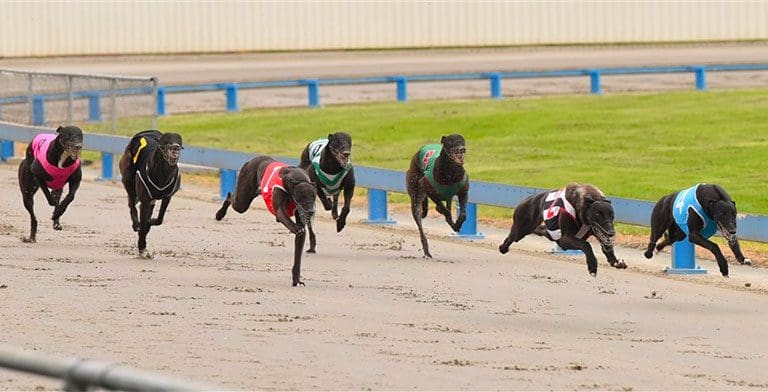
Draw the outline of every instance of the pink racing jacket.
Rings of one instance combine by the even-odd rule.
[[[67,182],[71,174],[75,172],[80,167],[80,161],[79,157],[71,166],[61,168],[48,162],[46,154],[52,142],[54,142],[57,136],[56,134],[37,134],[31,142],[33,155],[40,163],[43,168],[53,179],[45,184],[51,189],[56,190],[61,190]]]

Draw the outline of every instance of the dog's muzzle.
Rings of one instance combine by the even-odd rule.
[[[68,142],[64,144],[64,148],[68,155],[69,155],[75,158],[79,158],[81,154],[82,150],[82,143],[76,143]]]
[[[342,167],[346,167],[349,164],[351,156],[351,151],[341,151],[334,149],[330,148],[333,155],[338,162]]]
[[[614,243],[615,235],[615,231],[610,232],[606,230],[601,226],[597,224],[592,224],[591,226],[593,234],[594,234],[602,245],[606,247],[613,247]]]
[[[458,148],[451,149],[448,153],[451,158],[455,163],[459,165],[463,165],[465,163],[466,149],[465,147],[456,147]]]
[[[164,158],[171,166],[175,165],[179,162],[181,152],[183,148],[181,145],[177,144],[168,145],[160,146],[161,151]]]
[[[314,218],[315,212],[314,206],[311,208],[305,208],[298,204],[296,206],[296,214],[298,214],[302,222],[306,223],[310,223],[313,218]]]
[[[717,223],[717,226],[721,234],[727,241],[730,244],[734,243],[737,239],[737,235],[736,231],[732,232],[727,229],[722,225],[719,223]]]

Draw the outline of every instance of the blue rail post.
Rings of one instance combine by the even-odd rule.
[[[499,99],[503,98],[501,90],[501,75],[498,73],[491,73],[488,74],[490,82],[490,95],[492,99]]]
[[[694,68],[695,78],[696,89],[699,90],[707,90],[706,77],[705,68],[702,66],[698,66]]]
[[[396,97],[398,102],[407,102],[408,98],[407,87],[407,78],[403,76],[398,76],[394,78],[396,85]]]
[[[463,239],[480,239],[484,238],[484,234],[477,232],[477,205],[474,203],[468,202],[466,208],[466,220],[462,225],[460,229],[456,238]],[[457,204],[457,214],[459,208]]]
[[[234,193],[236,189],[237,171],[229,169],[220,169],[220,200],[224,200],[230,192]]]
[[[686,238],[686,240],[675,242],[672,247],[672,260],[671,267],[665,270],[669,274],[706,274],[707,270],[703,269],[696,264],[694,243],[692,243]]]
[[[226,100],[226,110],[229,112],[239,112],[238,97],[238,89],[237,85],[233,83],[228,83],[225,88]]]
[[[88,100],[89,116],[88,120],[91,122],[102,122],[102,117],[100,105],[100,94],[96,93],[88,94]]]
[[[393,224],[397,222],[388,218],[387,203],[387,191],[376,189],[368,189],[368,219],[363,221],[363,223],[376,224]]]
[[[0,161],[5,162],[10,158],[14,157],[14,142],[10,140],[0,140]]]
[[[599,70],[588,70],[590,77],[590,92],[593,94],[602,94],[601,83],[601,74]]]
[[[158,87],[157,90],[157,114],[158,116],[162,116],[166,115],[166,92],[164,87]]]
[[[44,100],[44,97],[40,96],[34,96],[33,99],[32,112],[33,110],[33,125],[38,126],[43,126],[45,123]]]
[[[103,152],[101,153],[102,167],[102,174],[99,180],[109,181],[113,179],[113,153]]]
[[[304,81],[308,87],[308,99],[309,107],[316,108],[320,107],[319,85],[319,81],[316,79],[308,79]]]

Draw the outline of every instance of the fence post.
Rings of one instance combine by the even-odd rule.
[[[158,116],[162,116],[166,115],[166,92],[164,87],[158,87],[157,90],[157,114]]]
[[[45,97],[39,96],[34,96],[33,99],[32,111],[33,123],[32,125],[39,126],[43,126],[45,123],[44,98]]]
[[[397,101],[402,102],[407,102],[408,98],[407,87],[407,78],[403,76],[394,77],[396,84],[396,95]]]
[[[226,110],[229,112],[239,112],[238,99],[238,89],[237,85],[233,83],[228,83],[225,88],[226,100]]]
[[[237,171],[229,169],[220,169],[220,200],[224,200],[230,192],[233,193],[236,191]]]
[[[456,237],[460,239],[480,239],[484,238],[484,234],[477,232],[477,204],[468,201],[466,208],[466,220],[462,225]],[[460,207],[457,204],[457,214]]]
[[[316,79],[308,79],[304,81],[308,87],[308,101],[309,107],[315,108],[320,107],[319,85],[319,81]]]
[[[387,211],[387,192],[383,190],[373,189],[368,189],[368,219],[362,221],[363,223],[376,224],[394,224],[396,221],[389,219]]]
[[[593,94],[602,94],[601,83],[601,75],[600,70],[589,70],[588,72],[590,76],[590,92]]]
[[[100,106],[100,93],[88,94],[89,121],[94,122],[102,122],[102,116]]]
[[[671,267],[666,269],[667,274],[706,274],[707,270],[703,269],[696,264],[694,243],[691,243],[687,238],[682,241],[675,242],[672,247],[672,258]]]
[[[488,74],[490,82],[490,94],[492,99],[499,99],[503,98],[501,91],[501,75],[498,73],[491,73]]]
[[[103,152],[101,153],[102,167],[102,174],[100,180],[108,181],[113,179],[113,153]]]
[[[695,76],[695,81],[696,89],[699,90],[707,90],[705,68],[702,66],[698,66],[694,68]]]
[[[8,158],[12,158],[14,155],[14,142],[11,140],[0,140],[0,161],[7,162]]]

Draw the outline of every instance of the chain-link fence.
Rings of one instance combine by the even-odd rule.
[[[102,75],[47,73],[0,69],[0,121],[31,125],[56,127],[60,125],[76,125],[89,132],[128,135],[140,130],[156,128],[157,110],[157,80],[153,78],[125,77]]]

